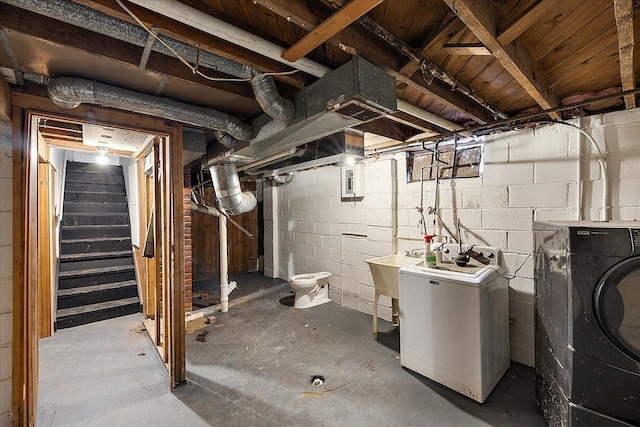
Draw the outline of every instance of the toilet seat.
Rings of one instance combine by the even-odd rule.
[[[291,277],[290,282],[293,286],[301,288],[307,288],[312,287],[316,285],[318,280],[324,279],[329,277],[332,274],[328,272],[317,272],[319,273],[303,274],[296,275]]]
[[[290,278],[290,284],[292,289],[295,293],[294,308],[308,308],[331,301],[328,296],[328,283],[327,279],[332,274],[328,272],[320,272],[316,273],[310,273],[295,275]]]

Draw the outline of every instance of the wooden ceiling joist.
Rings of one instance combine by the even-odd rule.
[[[451,87],[435,81],[430,85],[414,72],[419,68],[414,61],[410,61],[407,66],[407,71],[403,71],[405,67],[401,68],[398,54],[394,54],[387,44],[374,41],[368,31],[359,29],[353,26],[349,26],[328,41],[337,45],[342,43],[354,49],[361,56],[389,73],[398,79],[400,83],[405,83],[421,93],[440,102],[454,110],[463,114],[480,123],[484,123],[493,120],[491,113],[468,98],[455,91],[451,91]],[[323,22],[323,18],[303,0],[254,0],[255,3],[287,19],[296,25],[309,31]],[[464,28],[463,24],[456,18],[456,32]],[[447,39],[444,35],[436,43],[445,44]],[[454,31],[453,27],[448,27],[450,31]]]
[[[66,46],[123,63],[130,64],[138,69],[143,49],[125,42],[68,24],[22,9],[5,4],[0,4],[0,26],[24,34],[49,41],[62,46]],[[172,77],[176,79],[218,89],[244,97],[249,101],[254,99],[253,93],[248,85],[236,82],[212,81],[205,81],[192,73],[179,60],[157,53],[152,53],[146,66],[147,70]],[[229,77],[224,74],[207,71],[212,77]],[[56,31],[50,31],[53,27]]]
[[[547,13],[557,0],[541,0],[534,3],[515,19],[508,27],[501,31],[497,38],[498,41],[503,47],[511,43]]]
[[[634,34],[634,0],[614,0],[614,9],[618,36],[620,71],[621,83],[623,91],[634,89],[636,79],[634,67],[634,49],[635,45]],[[624,97],[626,109],[636,108],[636,97],[632,94]]]
[[[343,7],[326,20],[314,28],[295,44],[288,49],[282,54],[282,58],[291,62],[295,62],[342,30],[362,16],[382,2],[384,0],[351,0],[348,4]]]
[[[442,51],[449,55],[457,55],[480,56],[490,56],[491,53],[484,45],[476,43],[471,44],[447,44],[441,47]]]
[[[453,36],[457,34],[465,28],[463,23],[459,19],[455,18],[450,20],[444,26],[431,40],[425,40],[423,47],[419,49],[419,53],[423,56],[427,57],[431,57],[436,50],[442,48]],[[399,69],[399,73],[406,76],[409,76],[418,71],[419,65],[414,61],[410,60]]]
[[[497,37],[496,30],[499,19],[498,12],[493,1],[489,0],[444,0],[447,4],[467,26],[524,89],[543,109],[550,109],[558,106],[560,102],[544,75],[540,67],[536,64],[526,46],[517,39],[507,46],[502,46]],[[549,115],[555,119],[561,118],[556,112]]]

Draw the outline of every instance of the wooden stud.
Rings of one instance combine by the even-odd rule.
[[[548,109],[558,106],[560,102],[550,85],[545,79],[543,72],[533,60],[530,53],[524,45],[517,39],[509,45],[504,47],[499,43],[496,37],[496,31],[498,20],[498,14],[494,3],[490,0],[444,0],[448,5],[478,38],[491,52],[536,102],[544,109]],[[551,118],[560,119],[559,113],[550,113]]]
[[[52,185],[53,171],[53,167],[50,163],[42,162],[38,164],[38,274],[38,338],[48,337],[52,335],[52,312],[53,308],[52,303],[53,283],[55,276],[55,271],[53,271],[52,258],[54,255],[52,244],[52,220],[54,216],[51,207],[54,185]]]
[[[153,190],[154,211],[153,215],[154,227],[154,247],[155,287],[153,292],[155,296],[154,303],[155,320],[154,324],[155,328],[154,333],[155,343],[157,347],[162,347],[162,330],[161,325],[163,313],[162,310],[162,297],[163,278],[162,270],[164,267],[162,264],[163,257],[162,252],[163,245],[162,238],[162,205],[161,196],[162,192],[161,179],[159,173],[160,167],[161,137],[155,143],[153,149],[153,179],[154,183]]]
[[[7,122],[11,121],[11,92],[9,86],[4,77],[0,77],[0,122]]]
[[[533,4],[519,15],[514,21],[497,36],[497,40],[503,47],[509,44],[523,33],[547,13],[551,6],[558,3],[554,0],[541,0]]]
[[[326,20],[314,28],[300,40],[288,49],[282,54],[282,58],[291,62],[295,62],[348,26],[382,2],[382,0],[352,0]]]
[[[13,200],[12,204],[13,244],[13,302],[12,306],[13,318],[12,326],[13,330],[12,343],[12,425],[21,426],[33,425],[35,420],[30,420],[27,408],[28,348],[27,317],[27,270],[28,248],[26,239],[28,222],[26,216],[29,211],[26,198],[26,173],[27,168],[26,159],[28,154],[27,147],[24,143],[22,123],[23,111],[20,107],[13,106],[12,111],[12,156]]]
[[[170,171],[169,188],[171,199],[170,225],[171,229],[170,242],[170,257],[172,266],[169,290],[171,303],[169,313],[171,329],[170,337],[171,341],[170,373],[172,389],[186,381],[185,317],[184,248],[184,230],[183,201],[184,174],[182,168],[182,155],[183,151],[182,126],[177,124],[172,130],[169,143],[168,167],[164,169]]]
[[[635,41],[634,38],[634,0],[614,0],[614,9],[617,29],[619,48],[620,76],[623,91],[634,89],[636,85],[635,79],[634,56]],[[632,94],[624,97],[625,101],[625,105],[627,109],[635,108],[636,104],[636,97]]]

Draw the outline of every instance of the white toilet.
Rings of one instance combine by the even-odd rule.
[[[290,282],[290,286],[295,292],[294,307],[299,308],[309,308],[332,301],[328,298],[328,279],[332,274],[328,272],[319,272],[317,273],[301,274],[291,277]]]

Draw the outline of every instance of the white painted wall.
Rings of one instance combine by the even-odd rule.
[[[483,177],[442,181],[440,188],[440,207],[443,220],[453,231],[458,217],[461,223],[463,242],[495,246],[502,249],[509,274],[522,267],[510,282],[511,356],[513,360],[532,366],[534,362],[533,303],[532,223],[536,220],[577,220],[578,166],[581,162],[585,220],[599,220],[601,216],[602,185],[599,169],[589,142],[576,130],[565,126],[555,125],[542,128],[500,134],[487,138],[484,154],[484,172]],[[406,183],[404,154],[366,161],[365,199],[358,202],[342,202],[340,198],[340,168],[326,167],[298,173],[291,183],[269,189],[265,194],[265,274],[287,279],[294,274],[324,270],[332,272],[331,297],[337,303],[367,313],[372,312],[373,284],[365,259],[422,247],[421,233],[418,227],[419,215],[416,209],[420,202],[420,182]],[[640,143],[636,137],[640,132],[640,109],[590,117],[583,121],[583,126],[596,140],[607,157],[612,220],[640,220]],[[433,206],[435,182],[424,182],[425,206]],[[390,319],[390,300],[382,298],[381,318]],[[343,233],[358,233],[367,237],[356,237]],[[427,217],[427,223],[432,225],[432,217]],[[583,146],[579,159],[579,144]]]
[[[11,124],[0,122],[0,427],[11,426],[11,385],[12,363],[12,264],[13,260],[12,245],[13,238],[12,231],[12,155]]]
[[[139,215],[138,206],[138,183],[137,168],[135,160],[131,158],[120,158],[119,160],[123,170],[128,204],[130,225],[131,229],[131,241],[133,245],[140,247]]]

